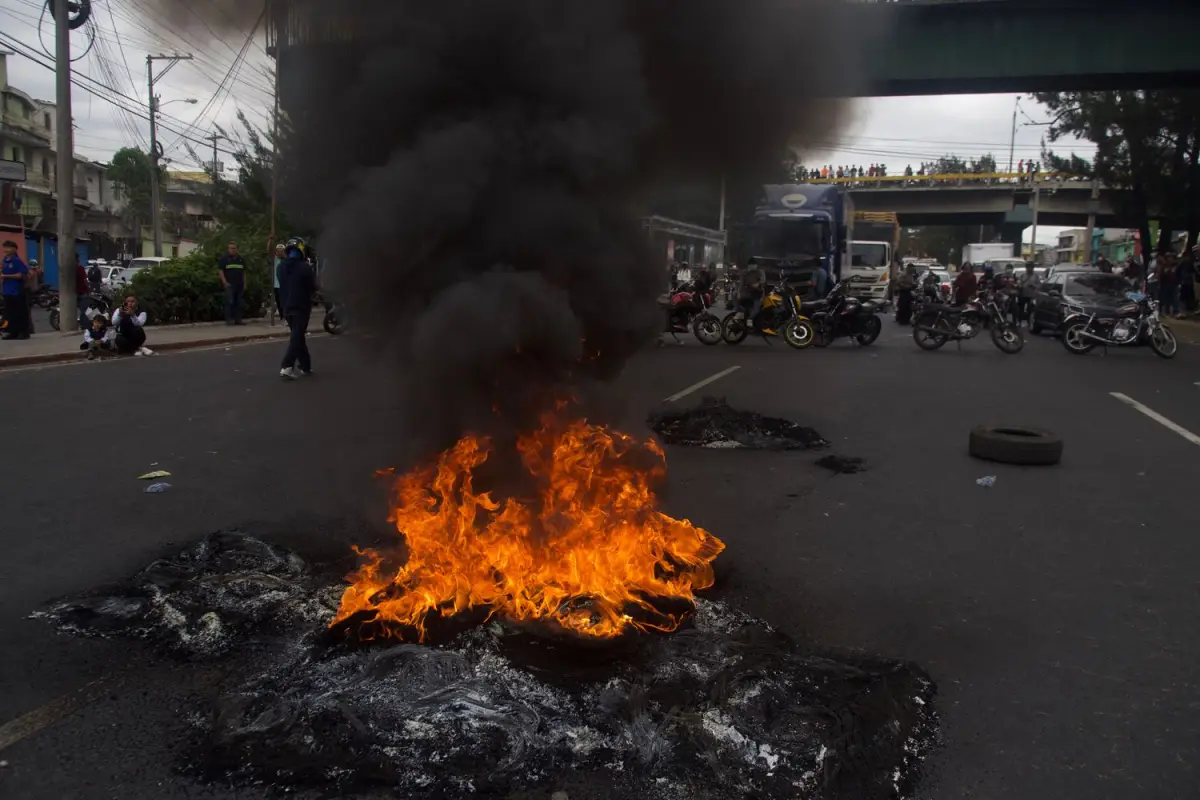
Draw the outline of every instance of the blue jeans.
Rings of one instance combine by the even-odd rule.
[[[230,283],[225,287],[226,310],[226,322],[230,324],[241,322],[242,318],[242,307],[244,292],[244,286]]]

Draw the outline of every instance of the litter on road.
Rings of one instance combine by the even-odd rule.
[[[164,470],[157,470],[142,475],[137,478],[140,480],[150,480],[168,477],[172,474]]]
[[[994,486],[996,481],[996,476],[992,475],[980,477],[976,481],[977,485],[986,488],[990,488]]]
[[[161,482],[148,485],[144,491],[146,493],[162,493],[173,487],[170,483],[162,482]]]

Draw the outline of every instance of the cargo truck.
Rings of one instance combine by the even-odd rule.
[[[963,247],[960,265],[970,264],[978,266],[990,261],[1000,259],[1011,259],[1014,255],[1014,245],[1010,243],[971,243]]]
[[[815,285],[815,275],[818,268],[824,267],[833,283],[843,278],[843,265],[849,263],[848,245],[852,238],[853,210],[850,195],[837,185],[791,184],[765,185],[751,225],[750,260],[765,270],[771,280],[782,279],[790,282],[803,292]]]
[[[856,211],[853,215],[852,239],[847,246],[848,256],[844,276],[853,297],[883,301],[890,298],[890,270],[894,254],[899,248],[900,229],[897,214],[890,212],[870,212]]]

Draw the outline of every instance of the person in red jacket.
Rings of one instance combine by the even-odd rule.
[[[86,269],[76,257],[75,262],[75,292],[77,296],[77,309],[79,326],[79,330],[85,330],[90,326],[85,314],[89,305],[90,285]]]
[[[954,290],[954,304],[963,305],[974,298],[978,291],[978,282],[973,270],[969,264],[965,264],[959,271],[954,280],[953,286]]]

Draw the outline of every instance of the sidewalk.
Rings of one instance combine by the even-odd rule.
[[[286,338],[289,332],[280,319],[272,327],[267,318],[247,319],[245,326],[229,326],[222,322],[177,325],[147,326],[147,347],[156,352],[190,349],[207,346]],[[84,355],[79,349],[83,332],[77,331],[69,334],[58,332],[37,333],[27,340],[0,341],[0,368],[83,359]]]

